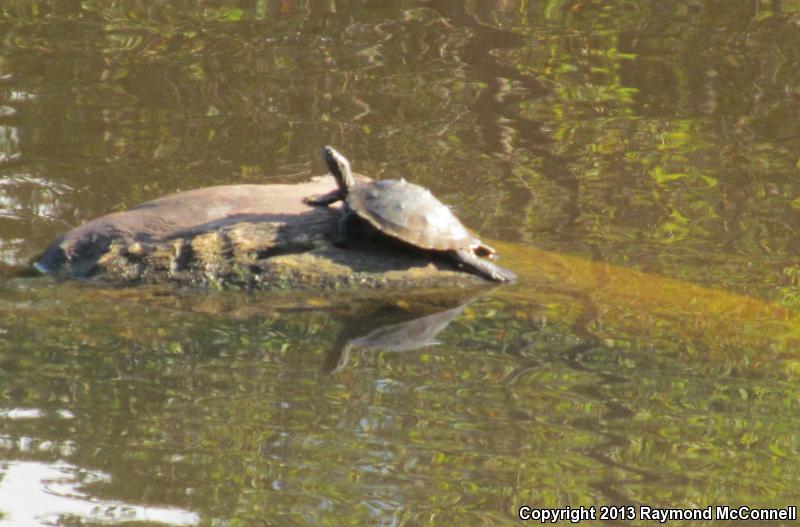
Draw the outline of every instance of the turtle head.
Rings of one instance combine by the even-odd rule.
[[[336,179],[340,191],[343,196],[347,195],[349,191],[355,183],[349,161],[341,154],[333,148],[329,146],[325,146],[322,150],[323,158],[327,166],[329,171]]]

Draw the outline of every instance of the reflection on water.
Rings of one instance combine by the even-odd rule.
[[[448,326],[452,320],[460,314],[472,300],[455,307],[424,316],[401,322],[387,322],[386,315],[361,318],[357,321],[351,321],[342,331],[327,355],[324,370],[329,371],[346,367],[352,350],[380,350],[394,352],[415,350],[438,344],[435,340],[436,336]],[[411,313],[394,313],[393,318],[403,320],[408,318]],[[365,330],[370,332],[354,338],[355,333],[363,333]],[[417,316],[419,312],[412,312],[412,316]]]
[[[711,505],[787,506],[796,492],[798,444],[799,245],[800,72],[797,51],[800,5],[793,1],[642,0],[619,2],[400,0],[380,2],[289,0],[144,1],[5,0],[0,3],[0,302],[0,508],[8,525],[126,523],[213,525],[326,524],[403,525],[511,525],[520,504],[553,507],[626,503],[671,507]],[[317,154],[322,144],[339,144],[361,171],[378,178],[403,177],[430,188],[482,237],[498,241],[503,262],[521,276],[520,283],[483,294],[462,308],[473,292],[411,299],[378,292],[369,302],[338,291],[291,296],[139,289],[110,290],[21,276],[18,269],[72,225],[173,192],[217,184],[302,181],[322,170]]]
[[[131,522],[150,522],[168,525],[199,525],[199,517],[192,512],[176,509],[130,505],[123,502],[99,499],[84,491],[83,487],[89,487],[98,482],[108,482],[109,476],[102,473],[84,470],[65,463],[54,464],[33,462],[8,462],[0,464],[0,508],[3,512],[3,524],[19,526],[77,524],[87,521],[103,524],[111,524]]]
[[[765,506],[783,504],[797,480],[792,463],[782,464],[777,477],[772,459],[792,456],[796,448],[794,414],[800,405],[789,370],[781,374],[762,352],[747,349],[750,343],[770,341],[742,323],[754,323],[759,307],[743,305],[740,298],[705,292],[716,308],[747,309],[750,314],[726,327],[720,316],[658,317],[654,327],[611,328],[615,306],[609,292],[595,338],[582,327],[588,299],[552,291],[527,291],[528,301],[512,300],[519,289],[504,287],[487,292],[467,305],[441,310],[459,300],[438,297],[359,299],[346,294],[297,296],[197,293],[152,289],[99,290],[66,284],[55,287],[29,279],[4,292],[2,355],[5,457],[11,461],[63,463],[108,476],[83,488],[86,496],[134,507],[194,511],[204,523],[220,517],[254,524],[264,518],[297,518],[313,526],[333,517],[390,525],[445,517],[458,524],[478,515],[482,524],[511,523],[517,503],[593,503],[597,497],[653,502],[660,492],[671,492],[675,503],[711,503],[742,500]],[[726,331],[702,340],[680,326],[714,321]],[[395,353],[395,347],[427,343],[435,336],[440,345]],[[350,347],[345,361],[330,359],[336,343]],[[419,335],[408,342],[394,340],[400,334]],[[780,329],[785,322],[775,318],[769,327]],[[703,291],[688,291],[703,303]],[[636,288],[645,294],[642,278]]]

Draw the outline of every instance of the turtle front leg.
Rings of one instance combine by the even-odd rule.
[[[498,266],[487,260],[479,257],[469,250],[465,249],[460,249],[451,253],[454,259],[459,263],[481,276],[487,279],[498,282],[511,282],[517,279],[516,274],[508,269]]]
[[[342,199],[340,191],[338,189],[325,194],[314,195],[303,198],[303,202],[309,205],[320,206],[327,206],[332,204]]]
[[[349,240],[349,231],[351,224],[356,219],[356,214],[352,211],[346,208],[342,213],[337,226],[337,231],[333,239],[334,244],[340,247],[347,247]]]

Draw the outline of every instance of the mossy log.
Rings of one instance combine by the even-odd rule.
[[[422,251],[366,232],[345,249],[331,243],[341,212],[339,206],[317,207],[304,204],[303,197],[333,191],[335,183],[332,177],[320,177],[302,184],[246,185],[216,186],[178,193],[90,221],[70,231],[52,243],[34,265],[41,271],[55,275],[116,284],[156,283],[251,289],[342,288],[470,287],[485,283],[483,279],[461,270],[444,255]]]

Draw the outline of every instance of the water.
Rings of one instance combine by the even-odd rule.
[[[0,517],[0,525],[513,525],[520,505],[555,508],[620,504],[691,508],[713,505],[780,507],[796,505],[800,360],[798,356],[798,179],[800,70],[797,51],[800,5],[791,1],[461,2],[135,1],[4,1],[0,7]],[[28,276],[22,270],[53,238],[79,223],[174,191],[227,183],[300,182],[323,170],[318,149],[332,143],[350,158],[356,170],[379,178],[403,176],[430,188],[482,237],[492,240],[521,280],[516,285],[480,291],[355,295],[344,293],[266,294],[138,288],[105,288]]]

